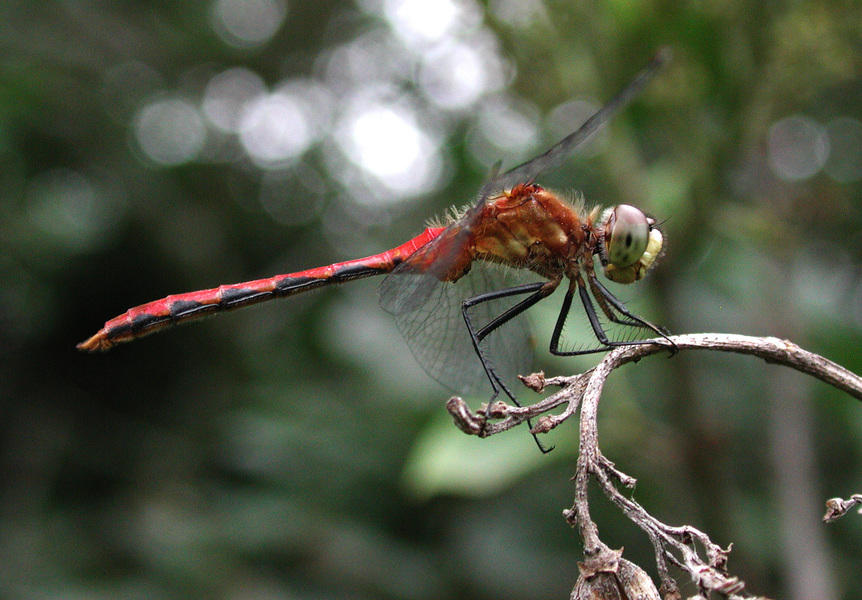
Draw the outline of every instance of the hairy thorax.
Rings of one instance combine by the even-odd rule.
[[[473,254],[476,259],[503,264],[518,268],[526,268],[550,279],[566,273],[583,254],[587,237],[585,226],[590,227],[589,218],[583,220],[578,209],[535,184],[517,185],[512,189],[488,200],[482,208],[482,213],[476,220],[473,233]]]

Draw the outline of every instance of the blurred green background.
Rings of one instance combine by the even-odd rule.
[[[512,166],[554,143],[626,82],[662,44],[675,49],[673,64],[583,154],[539,182],[560,190],[584,192],[588,203],[632,203],[664,220],[668,252],[643,283],[620,292],[639,313],[677,333],[714,331],[781,336],[862,373],[862,11],[856,2],[542,2],[538,0],[335,0],[245,0],[121,2],[3,0],[0,17],[0,597],[13,599],[566,598],[577,576],[581,542],[560,515],[571,503],[577,429],[573,421],[546,436],[556,451],[541,455],[524,429],[484,441],[458,433],[443,407],[449,394],[415,365],[369,280],[220,317],[96,355],[78,354],[73,347],[126,308],[169,294],[284,273],[376,253],[418,234],[427,220],[472,200],[494,160]],[[600,410],[604,454],[639,481],[633,497],[671,524],[691,523],[733,549],[729,566],[755,593],[790,599],[856,598],[862,586],[862,520],[854,514],[828,527],[820,523],[825,498],[862,492],[862,405],[850,397],[783,368],[732,355],[685,352],[673,358],[653,357],[615,373]],[[598,496],[593,511],[605,541],[655,574],[647,538]],[[599,360],[550,360],[542,342],[536,364],[551,374],[572,374]],[[559,294],[531,313],[540,340],[549,335]]]

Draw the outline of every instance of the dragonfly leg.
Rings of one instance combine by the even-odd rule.
[[[538,282],[515,287],[476,296],[467,300],[464,304],[469,304],[468,308],[484,301],[506,297],[523,293],[535,292],[530,296],[507,310],[480,329],[476,334],[480,343],[487,335],[532,306],[555,291],[560,280],[553,280],[549,282]]]
[[[612,344],[603,329],[597,315],[582,278],[578,275],[577,279],[572,280],[564,298],[558,318],[553,331],[549,348],[550,353],[557,356],[572,356],[603,352],[611,348]],[[572,305],[575,290],[577,290],[592,328],[601,345],[600,347],[586,350],[570,351],[564,351],[559,349],[560,338]]]
[[[643,344],[649,342],[645,340],[613,341],[609,339],[599,319],[585,282],[579,273],[572,281],[563,302],[559,316],[553,332],[549,349],[552,354],[559,356],[575,356],[603,352],[614,347]],[[585,350],[564,351],[559,349],[559,344],[562,331],[573,301],[575,290],[577,291],[591,326],[601,346]],[[627,310],[623,304],[610,293],[606,288],[596,281],[597,288],[590,286],[594,293],[594,297],[602,310],[611,321],[619,324],[648,329],[655,331],[667,339],[666,335],[658,328]],[[617,310],[627,318],[620,318],[613,312],[612,308]]]
[[[666,340],[671,346],[671,355],[677,354],[678,349],[674,343],[668,337],[667,331],[634,314],[628,310],[624,304],[618,299],[592,274],[588,276],[589,283],[593,294],[603,311],[612,322],[635,327],[639,327],[651,330]],[[614,310],[615,310],[626,318],[618,317]]]
[[[594,276],[588,278],[589,284],[594,296],[601,306],[603,311],[612,322],[651,329],[662,337],[666,333],[656,326],[629,311],[625,305],[618,299]],[[614,310],[627,318],[620,318],[613,310]],[[606,305],[608,304],[614,309],[612,310]]]
[[[575,289],[574,282],[571,282],[563,300],[561,307],[552,335],[549,348],[550,353],[554,355],[565,355],[559,349],[560,338],[572,304]],[[599,353],[607,348],[604,346],[594,351]],[[590,314],[589,308],[586,314]]]
[[[543,292],[543,288],[547,286],[547,282],[536,282],[501,290],[496,290],[478,295],[465,299],[462,303],[462,314],[471,338],[474,349],[491,383],[494,392],[491,401],[495,399],[502,389],[507,396],[517,404],[515,397],[493,370],[481,346],[481,342],[487,335],[530,307],[553,291],[554,286]],[[470,308],[484,302],[514,296],[523,294],[532,294],[514,305],[480,329],[476,329],[469,312]]]
[[[490,405],[502,390],[515,405],[521,406],[514,394],[500,378],[490,364],[482,348],[481,343],[486,336],[552,293],[559,284],[560,279],[544,282],[537,282],[489,292],[466,299],[462,302],[462,314],[471,338],[474,349],[492,386],[493,394],[489,400]],[[477,331],[469,313],[470,308],[484,302],[523,294],[531,294],[511,307]],[[545,448],[534,433],[535,441],[543,453],[550,452],[553,448]],[[528,426],[532,429],[532,424],[528,419]]]

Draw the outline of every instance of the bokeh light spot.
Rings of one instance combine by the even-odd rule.
[[[206,137],[205,125],[196,107],[182,99],[162,99],[147,104],[138,112],[134,120],[134,132],[140,148],[153,161],[164,166],[174,166],[190,161],[200,153]]]
[[[477,126],[470,135],[468,141],[471,154],[482,165],[489,167],[499,159],[503,161],[504,165],[513,166],[515,161],[523,159],[526,151],[534,149],[539,139],[537,124],[539,120],[538,110],[534,106],[522,101],[518,102],[511,98],[498,97],[491,101],[484,103],[479,112]]]
[[[211,79],[205,89],[202,107],[205,115],[216,128],[225,132],[234,133],[238,130],[240,117],[245,105],[264,95],[266,87],[261,77],[249,69],[239,67],[224,71]]]
[[[27,190],[26,198],[27,214],[30,220],[38,229],[49,234],[69,247],[85,249],[91,246],[94,241],[100,238],[100,234],[109,230],[119,219],[125,204],[114,194],[109,194],[105,186],[80,172],[67,169],[55,169],[41,174],[32,180]]]
[[[280,167],[306,150],[311,142],[311,134],[308,122],[300,102],[286,93],[273,93],[250,103],[241,116],[239,125],[241,144],[258,165],[268,168]]]
[[[808,179],[817,173],[824,165],[829,155],[829,140],[823,133],[823,127],[811,118],[801,115],[792,115],[773,124],[769,129],[767,145],[769,163],[776,176],[787,181],[798,181]]]
[[[540,0],[491,0],[489,3],[489,9],[497,19],[516,27],[526,28],[547,18],[547,14],[545,10],[544,6]]]
[[[457,109],[469,107],[490,89],[496,89],[502,86],[501,68],[492,53],[484,52],[476,44],[453,43],[439,46],[425,56],[420,75],[420,84],[431,99],[438,105],[446,109]]]
[[[414,44],[438,40],[450,33],[464,16],[461,7],[451,0],[437,0],[430,2],[423,0],[386,0],[383,12],[397,34],[409,43]]]
[[[385,177],[405,171],[418,159],[420,152],[419,133],[415,127],[395,111],[385,108],[379,107],[368,111],[357,117],[351,125],[351,146],[358,163],[377,176]]]
[[[426,133],[417,126],[414,115],[408,108],[399,105],[370,104],[356,108],[347,115],[340,125],[337,140],[343,152],[353,163],[385,185],[390,191],[400,194],[416,194],[428,187],[440,171],[439,160],[436,156],[435,146]]]
[[[287,4],[282,0],[216,0],[212,7],[211,19],[216,32],[223,41],[232,46],[242,48],[253,47],[262,45],[269,41],[281,27],[286,17],[287,11]]]

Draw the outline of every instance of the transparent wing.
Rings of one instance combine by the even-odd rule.
[[[519,275],[485,263],[474,263],[469,273],[455,282],[442,282],[432,275],[411,268],[397,269],[384,280],[379,291],[382,308],[394,315],[398,327],[416,360],[430,376],[457,394],[490,396],[493,390],[474,348],[460,309],[462,301],[485,291],[502,289],[513,286]],[[529,374],[534,351],[528,322],[523,314],[486,336],[481,346],[490,366],[510,389],[517,381],[517,374]],[[469,309],[474,325],[479,329],[503,312],[517,300],[506,299],[481,303]]]
[[[456,222],[394,270],[384,281],[379,292],[382,307],[393,315],[414,356],[428,374],[458,394],[491,393],[492,389],[482,364],[473,347],[461,310],[462,301],[486,291],[504,289],[519,283],[509,278],[511,271],[504,272],[490,264],[474,263],[467,274],[452,282],[452,272],[459,273],[472,258],[469,254],[473,225],[480,216],[484,205],[492,195],[520,183],[530,182],[543,170],[554,167],[595,133],[619,110],[640,93],[647,83],[670,58],[670,51],[664,48],[631,82],[579,128],[546,152],[500,175],[499,163],[494,166],[473,207]],[[488,364],[506,385],[515,384],[517,374],[527,374],[533,355],[529,330],[524,316],[520,315],[488,335],[481,344]],[[520,299],[516,297],[479,303],[469,310],[478,331]],[[629,336],[639,328],[622,325],[620,335]]]
[[[507,189],[519,183],[529,182],[534,180],[539,173],[559,165],[563,159],[573,152],[604,126],[609,119],[639,94],[653,77],[671,58],[670,48],[663,48],[654,57],[635,77],[627,86],[620,91],[605,105],[584,122],[576,131],[570,134],[550,149],[521,165],[515,167],[500,175],[493,176],[484,188],[486,193]]]

